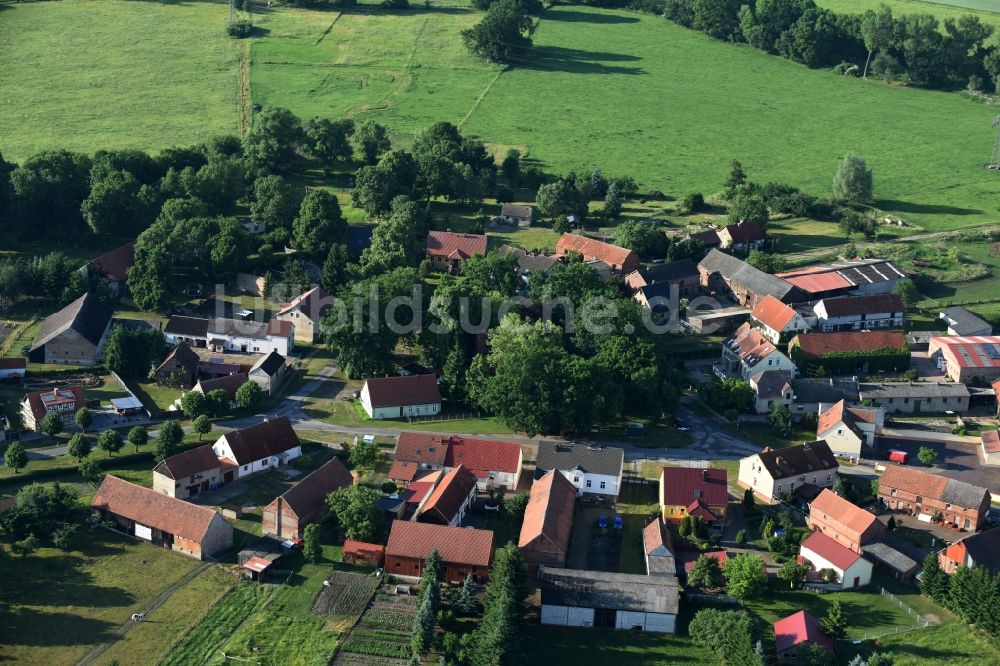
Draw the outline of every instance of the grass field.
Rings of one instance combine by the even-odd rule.
[[[532,625],[524,628],[520,643],[524,658],[524,663],[539,666],[557,663],[575,663],[599,666],[625,666],[653,664],[678,664],[703,665],[717,662],[710,653],[695,645],[688,637],[584,628],[579,629]]]
[[[889,6],[895,15],[916,14],[932,14],[942,21],[946,18],[970,14],[976,15],[984,22],[1000,28],[1000,8],[995,0],[877,0],[816,0],[817,5],[843,13],[861,13],[869,9],[873,9],[882,4]]]
[[[3,628],[4,640],[0,642],[0,660],[50,665],[73,664],[115,629],[129,620],[131,614],[144,608],[169,586],[201,564],[180,555],[119,536],[105,530],[85,528],[79,530],[75,547],[67,552],[51,548],[42,548],[27,559],[9,559],[0,570],[0,585],[3,589],[5,602]]]
[[[21,159],[41,148],[65,148],[90,152],[100,148],[137,147],[152,150],[193,143],[214,134],[239,132],[238,49],[224,34],[227,2],[163,3],[67,0],[53,3],[0,4],[0,42],[3,46],[4,65],[0,70],[0,99],[6,111],[0,117],[0,147],[6,157]]]

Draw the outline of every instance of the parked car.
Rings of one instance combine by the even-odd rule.
[[[617,515],[615,518],[614,523],[614,528],[617,529],[623,529],[623,519],[621,515]]]
[[[608,524],[608,521],[607,516],[600,516],[598,522],[598,527],[602,529],[606,529]]]
[[[887,450],[886,459],[900,464],[906,464],[908,457],[908,452],[900,450],[892,449],[888,451]]]

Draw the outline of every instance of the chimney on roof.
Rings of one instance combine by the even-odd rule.
[[[707,469],[703,469],[702,471],[702,475],[703,481],[707,481]]]

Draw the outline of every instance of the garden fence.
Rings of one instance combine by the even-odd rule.
[[[884,588],[877,585],[881,595],[896,603],[900,609],[904,610],[909,615],[915,619],[916,623],[912,625],[907,625],[899,626],[879,632],[864,634],[861,640],[871,640],[880,638],[889,635],[895,635],[925,628],[939,624],[939,622],[928,617],[922,616],[913,609]]]

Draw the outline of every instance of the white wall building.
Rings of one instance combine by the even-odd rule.
[[[831,487],[836,480],[839,466],[829,445],[824,440],[778,450],[767,450],[741,459],[738,480],[740,488],[750,488],[758,499],[773,504],[779,496],[785,493],[793,493],[795,489],[809,483],[820,489]]]
[[[818,572],[824,569],[832,569],[837,575],[837,581],[842,589],[850,589],[868,585],[871,581],[873,570],[873,564],[859,554],[844,546],[822,533],[817,531],[802,543],[800,549],[800,556],[809,563],[814,571]]]
[[[301,445],[286,415],[276,419],[264,421],[254,426],[229,432],[223,435],[211,446],[216,456],[225,462],[230,461],[237,466],[236,479],[285,465],[301,455]]]
[[[367,379],[361,390],[360,401],[369,417],[377,420],[393,418],[403,418],[438,414],[441,410],[441,398],[436,376],[431,373],[421,375],[397,376]]]
[[[624,449],[610,447],[592,448],[581,444],[543,441],[539,445],[536,460],[535,478],[539,478],[551,469],[557,469],[576,487],[578,495],[592,494],[615,497],[620,493],[624,455]]]

